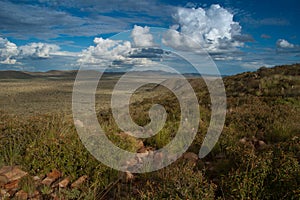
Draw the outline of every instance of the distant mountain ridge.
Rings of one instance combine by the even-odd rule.
[[[284,97],[299,96],[300,98],[300,64],[295,64],[289,65],[276,66],[272,68],[261,67],[257,71],[251,72],[246,72],[230,76],[223,77],[223,80],[225,87],[227,97],[246,97],[249,95],[261,97],[275,97],[280,96]],[[194,89],[197,92],[203,93],[207,96],[209,96],[206,84],[203,79],[200,79],[187,76],[189,83]],[[160,90],[162,86],[158,85],[153,89]],[[177,83],[173,79],[173,85]]]
[[[0,79],[29,79],[33,78],[33,76],[25,72],[19,71],[1,71],[0,74]]]
[[[291,65],[286,65],[276,66],[271,68],[261,67],[257,71],[251,72],[246,72],[234,75],[228,76],[226,75],[222,76],[224,79],[224,81],[236,80],[245,82],[245,84],[250,82],[254,79],[263,78],[269,76],[275,76],[273,75],[280,76],[278,75],[287,76],[300,76],[300,64],[295,64]],[[78,70],[69,70],[65,71],[61,70],[52,70],[45,72],[36,72],[18,71],[8,70],[6,71],[0,71],[0,79],[20,79],[43,78],[75,78],[77,74]],[[155,75],[156,74],[164,75],[173,74],[168,72],[160,71],[156,71],[150,70],[148,71],[135,71],[131,73],[134,75],[141,75],[144,73]],[[103,74],[121,75],[126,72],[106,72]],[[187,73],[183,76],[190,77],[199,77],[199,74]],[[214,76],[212,75],[201,75],[204,76]]]
[[[17,71],[9,70],[7,71],[0,71],[0,79],[23,79],[42,78],[75,78],[76,74],[77,74],[77,70],[64,71],[56,70],[52,70],[45,72],[35,72]]]

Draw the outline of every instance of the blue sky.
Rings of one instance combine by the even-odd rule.
[[[45,71],[53,69],[67,70],[76,69],[83,63],[92,60],[96,63],[106,64],[119,63],[118,70],[124,66],[149,63],[149,55],[142,59],[134,58],[128,58],[128,52],[134,52],[134,47],[151,48],[151,32],[146,27],[161,27],[184,34],[198,42],[212,57],[222,74],[232,74],[254,70],[262,66],[270,67],[275,65],[288,64],[300,62],[300,27],[298,21],[300,17],[300,2],[296,0],[274,1],[263,0],[243,1],[232,0],[204,1],[155,0],[151,1],[143,0],[114,0],[108,1],[84,0],[0,0],[0,70],[9,70]],[[114,43],[108,38],[119,32],[135,28],[136,32],[135,37],[142,37],[141,41],[137,41],[132,44],[122,43]],[[175,32],[171,32],[167,42],[176,49],[188,44],[183,37],[178,38]],[[103,45],[114,45],[114,51],[103,48]],[[103,52],[110,58],[103,58],[101,50]],[[126,56],[123,49],[128,51]],[[98,40],[94,38],[101,38],[104,40]],[[180,46],[175,46],[180,41]]]

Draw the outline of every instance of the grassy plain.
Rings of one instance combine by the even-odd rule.
[[[74,76],[41,76],[37,78],[15,79],[0,79],[0,167],[6,165],[18,165],[33,175],[44,175],[53,169],[57,169],[62,172],[64,177],[69,176],[72,181],[83,175],[88,175],[89,179],[80,189],[67,188],[56,191],[58,197],[65,199],[222,199],[300,199],[300,86],[300,64],[290,66],[281,66],[270,69],[262,68],[255,72],[249,72],[224,78],[227,96],[227,115],[225,125],[219,141],[213,150],[206,158],[199,160],[183,157],[167,167],[155,172],[143,174],[134,174],[135,179],[128,181],[119,181],[120,173],[105,166],[92,157],[81,143],[76,132],[72,118],[71,104]],[[168,90],[160,86],[148,85],[134,94],[131,103],[131,112],[133,120],[142,126],[149,122],[148,111],[153,103],[159,103],[163,105],[169,114],[164,129],[153,137],[141,140],[146,149],[159,149],[171,140],[176,130],[180,114],[180,108],[175,96]],[[120,74],[104,76],[96,95],[96,105],[99,121],[105,128],[110,139],[121,148],[132,151],[137,151],[139,147],[139,140],[130,136],[119,135],[120,131],[113,120],[109,107],[110,93]],[[197,78],[190,78],[189,82],[193,87],[199,100],[201,119],[197,136],[188,151],[197,154],[201,145],[209,123],[210,115],[210,103],[209,94],[203,81]],[[46,199],[51,198],[48,188],[41,188],[42,197]]]

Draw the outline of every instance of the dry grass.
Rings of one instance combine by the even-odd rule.
[[[134,180],[128,183],[118,182],[106,195],[116,199],[276,199],[300,199],[300,115],[300,100],[299,93],[293,91],[300,86],[299,79],[299,64],[294,67],[280,67],[268,70],[262,69],[254,73],[246,73],[225,79],[225,83],[228,97],[228,111],[224,129],[219,141],[211,153],[204,159],[194,164],[181,159],[164,169],[151,173],[136,175]],[[73,124],[71,112],[71,100],[73,80],[54,80],[41,78],[25,80],[0,80],[0,109],[0,165],[20,165],[33,175],[46,173],[55,168],[60,169],[64,175],[70,176],[73,180],[86,173],[90,178],[86,186],[77,191],[63,190],[60,195],[66,199],[97,199],[97,195],[103,192],[108,185],[118,180],[118,172],[101,164],[89,154],[81,143],[77,135]],[[164,105],[169,114],[167,124],[161,133],[143,141],[145,145],[154,148],[160,148],[170,140],[174,135],[179,116],[179,106],[174,95],[160,87],[155,87],[148,85],[134,95],[131,101],[132,117],[135,121],[141,124],[146,124],[149,120],[147,111],[153,103],[160,103]],[[119,76],[107,76],[102,81],[96,95],[99,120],[106,128],[108,134],[115,144],[132,151],[136,141],[131,138],[122,138],[115,135],[119,131],[114,122],[109,108],[111,91]],[[198,152],[208,125],[210,113],[208,93],[202,82],[198,84],[196,79],[190,79],[191,83],[195,89],[199,99],[201,114],[201,125],[197,135],[189,151]],[[285,84],[287,89],[283,90],[277,86],[282,84],[279,80],[292,80],[294,85]],[[265,146],[258,146],[260,140],[265,142]]]

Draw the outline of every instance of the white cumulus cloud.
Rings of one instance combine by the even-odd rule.
[[[277,53],[299,53],[300,51],[300,47],[299,45],[293,44],[284,39],[278,39],[276,43],[276,49]]]
[[[6,64],[10,65],[13,64],[17,64],[17,60],[9,57],[8,56],[5,60],[1,60],[0,63],[1,64]]]
[[[56,61],[58,59],[71,60],[78,57],[78,53],[74,52],[60,51],[60,47],[58,45],[39,42],[37,43],[30,43],[22,46],[18,46],[14,43],[5,38],[0,38],[0,67],[4,66],[4,69],[8,67],[4,65],[10,65],[11,68],[18,68],[18,66],[24,66],[29,63],[30,66],[34,60],[41,59],[47,59],[51,60],[55,57]],[[53,63],[49,63],[49,67],[50,65]]]
[[[137,47],[153,47],[155,45],[154,43],[152,34],[150,32],[150,28],[146,26],[144,27],[139,26],[135,25],[131,33],[131,37],[133,38],[134,45]]]
[[[80,56],[81,58],[77,61],[81,64],[90,65],[97,65],[101,67],[104,67],[109,65],[114,61],[116,60],[121,61],[125,61],[127,58],[127,56],[131,50],[132,49],[131,44],[129,41],[120,41],[108,39],[98,38],[94,38],[94,42],[96,46],[90,46],[88,49],[84,50]]]
[[[136,43],[134,46],[130,41],[124,40],[116,40],[99,38],[95,38],[94,41],[95,45],[89,47],[81,52],[80,58],[77,60],[78,64],[88,69],[106,69],[104,68],[113,69],[130,69],[134,67],[138,67],[143,70],[155,69],[152,67],[157,67],[158,63],[152,59],[158,59],[163,52],[161,52],[157,49],[148,48],[148,42],[145,48],[146,43],[143,43],[143,47],[136,47]],[[145,30],[148,28],[139,27]],[[134,29],[137,30],[137,28]]]
[[[176,19],[177,25],[172,26],[171,30],[166,33],[162,42],[166,45],[176,48],[186,49],[187,48],[200,48],[194,43],[189,42],[191,38],[200,44],[202,48],[203,48],[209,52],[218,52],[231,51],[236,50],[237,47],[241,47],[244,45],[243,40],[239,40],[239,38],[243,38],[241,32],[241,27],[237,21],[236,23],[233,19],[234,15],[224,8],[219,5],[211,5],[208,9],[198,8],[178,8],[177,12],[174,16],[175,21]],[[179,34],[180,31],[183,35]]]
[[[295,45],[288,42],[287,40],[283,39],[278,39],[276,43],[277,47],[280,48],[294,48],[295,46]]]
[[[14,64],[16,63],[16,59],[15,58],[18,54],[18,49],[17,45],[9,41],[5,38],[1,38],[0,36],[0,63],[3,64]]]
[[[53,53],[58,52],[60,48],[59,47],[58,45],[52,44],[42,43],[38,42],[40,43],[32,43],[22,46],[19,47],[19,54],[21,57],[25,57],[42,58],[49,58],[52,52]]]

